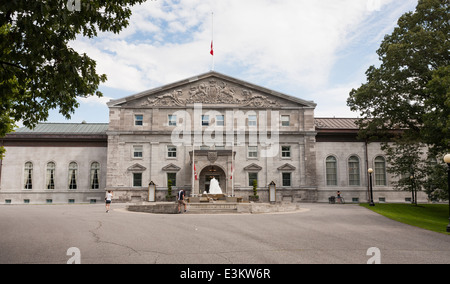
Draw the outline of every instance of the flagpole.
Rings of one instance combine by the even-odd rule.
[[[212,14],[212,35],[211,48],[212,62],[212,66],[211,70],[214,71],[215,67],[214,56],[213,46],[214,38],[214,12],[210,13]]]
[[[191,197],[195,197],[195,137],[194,140],[193,147],[192,164],[192,188]]]

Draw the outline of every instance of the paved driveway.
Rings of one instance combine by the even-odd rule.
[[[450,263],[450,236],[424,230],[390,220],[361,207],[354,205],[303,204],[302,211],[294,213],[254,215],[158,215],[126,212],[124,205],[113,204],[111,213],[105,213],[104,205],[0,205],[0,263],[65,263],[79,260],[83,263],[133,263],[186,264],[275,264],[320,263],[343,264],[347,263],[364,264],[373,257],[383,263]],[[375,255],[367,255],[369,248],[377,248]]]

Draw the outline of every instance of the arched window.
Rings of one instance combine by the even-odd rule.
[[[69,189],[77,189],[77,183],[78,167],[77,163],[73,162],[69,164]]]
[[[91,189],[99,189],[100,171],[100,164],[97,162],[93,162],[91,165],[90,177],[90,181]]]
[[[337,186],[337,161],[335,157],[333,156],[329,156],[326,160],[326,177],[327,185],[330,186]]]
[[[349,181],[349,185],[352,186],[360,186],[360,161],[358,157],[356,156],[351,156],[348,161]]]
[[[33,164],[31,162],[27,162],[26,164],[25,162],[24,177],[24,189],[32,189],[33,168]]]
[[[46,188],[49,189],[55,189],[55,172],[56,166],[54,162],[49,162],[48,164],[47,162],[46,180]]]
[[[379,156],[375,158],[375,185],[378,186],[385,186],[387,185],[386,170],[386,162],[384,157],[380,156]]]

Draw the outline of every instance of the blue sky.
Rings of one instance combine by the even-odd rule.
[[[108,110],[106,103],[111,99],[121,98],[210,71],[212,61],[209,53],[212,36],[212,12],[214,12],[214,29],[215,71],[299,98],[317,103],[316,117],[358,117],[358,113],[352,113],[345,104],[350,91],[365,82],[365,73],[369,66],[379,64],[376,52],[385,35],[392,32],[400,16],[407,12],[416,10],[417,0],[240,0],[155,0],[134,7],[129,26],[118,35],[108,33],[100,34],[96,39],[79,38],[69,44],[79,52],[85,52],[97,62],[97,72],[108,75],[108,81],[99,87],[105,97],[97,98],[79,99],[80,105],[70,121],[65,120],[56,109],[50,113],[48,122],[108,122]]]

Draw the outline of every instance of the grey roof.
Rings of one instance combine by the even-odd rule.
[[[316,128],[321,129],[359,129],[358,125],[355,123],[360,119],[356,118],[315,118],[315,122]]]
[[[104,135],[108,129],[109,125],[108,123],[39,123],[34,129],[30,129],[26,127],[24,127],[14,130],[16,131],[10,134],[54,134],[77,135],[84,135],[88,134],[93,135]]]

